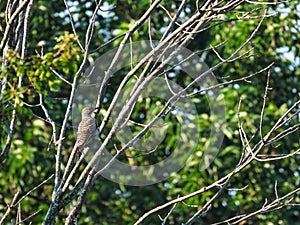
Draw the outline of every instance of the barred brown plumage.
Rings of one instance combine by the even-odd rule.
[[[77,144],[78,152],[81,154],[83,152],[85,145],[86,144],[92,139],[94,139],[96,132],[97,127],[96,126],[96,121],[94,117],[93,118],[93,113],[94,109],[90,107],[84,107],[82,111],[82,119],[80,123],[79,123],[77,135],[76,146]]]

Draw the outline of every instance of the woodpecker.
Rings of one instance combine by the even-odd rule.
[[[97,134],[96,120],[95,119],[93,114],[94,110],[93,108],[89,107],[85,107],[82,111],[82,119],[78,127],[77,138],[76,143],[78,151],[78,155],[80,156],[80,154],[84,152],[86,144],[93,139],[94,139]]]

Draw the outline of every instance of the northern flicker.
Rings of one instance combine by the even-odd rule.
[[[83,153],[86,144],[93,139],[94,139],[96,134],[97,134],[96,121],[94,117],[93,118],[93,113],[94,109],[90,107],[84,107],[82,111],[82,119],[78,127],[77,138],[76,143],[79,155],[79,157],[81,153]]]

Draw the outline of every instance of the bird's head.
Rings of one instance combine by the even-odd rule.
[[[94,113],[94,108],[90,107],[85,107],[84,109],[83,107],[82,113],[82,117],[91,116],[92,116],[93,111]]]

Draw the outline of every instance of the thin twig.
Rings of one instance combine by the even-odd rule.
[[[10,212],[12,207],[10,206],[13,205],[14,205],[15,201],[16,201],[19,194],[19,192],[15,193],[15,194],[11,202],[11,204],[7,204],[7,209],[3,216],[2,217],[0,221],[0,225],[2,225],[5,220],[9,214]]]
[[[263,103],[261,111],[260,122],[260,123],[259,127],[261,140],[263,141],[263,120],[265,109],[266,101],[269,87],[270,75],[270,70],[268,70],[267,83],[266,81],[265,91],[263,99]]]
[[[78,37],[74,23],[72,13],[71,15],[70,9],[68,5],[66,0],[63,0],[68,13],[70,19],[70,23],[72,28],[72,30],[75,36]],[[76,38],[76,42],[77,40],[78,46],[82,49],[80,50],[84,51],[84,49],[79,39],[80,38]]]

